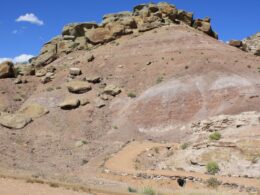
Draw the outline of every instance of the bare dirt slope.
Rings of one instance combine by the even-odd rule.
[[[52,82],[43,85],[34,77],[27,77],[29,83],[34,83],[38,88],[31,87],[29,93],[30,97],[25,96],[25,102],[15,103],[9,99],[16,91],[8,92],[16,86],[7,78],[8,85],[0,86],[6,88],[7,93],[1,94],[1,98],[10,100],[7,105],[17,108],[10,111],[15,112],[19,107],[38,103],[50,110],[48,114],[37,119],[21,130],[12,130],[0,126],[0,168],[5,169],[22,171],[37,178],[53,179],[65,182],[99,185],[100,181],[98,174],[101,170],[104,160],[111,154],[117,151],[128,141],[134,139],[142,140],[147,139],[162,141],[179,142],[186,139],[190,131],[179,129],[183,124],[221,114],[237,114],[244,111],[260,111],[260,75],[257,69],[260,65],[260,59],[216,40],[194,29],[184,25],[171,25],[137,35],[129,35],[90,51],[79,51],[60,58],[49,65],[58,68]],[[83,74],[75,79],[81,79],[85,76],[98,75],[104,79],[101,84],[92,85],[92,90],[81,95],[69,93],[65,85],[68,77],[70,67],[77,67],[81,69]],[[105,107],[97,108],[97,102],[101,99],[97,96],[104,89],[102,83],[114,84],[123,90],[117,97],[109,96],[109,100],[105,101]],[[58,106],[67,96],[89,98],[90,104],[74,110],[61,110]],[[102,180],[102,184],[112,187],[126,186],[122,183]],[[95,55],[95,60],[91,62],[87,60],[90,54]],[[84,139],[84,144],[79,147],[75,143]],[[130,92],[136,94],[136,98],[127,97]]]

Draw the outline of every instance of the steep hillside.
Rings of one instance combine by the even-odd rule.
[[[171,23],[146,32],[137,32],[118,37],[114,40],[95,47],[90,50],[77,50],[61,55],[53,62],[44,66],[37,66],[35,75],[22,73],[26,67],[20,67],[20,81],[14,78],[7,78],[1,81],[1,102],[0,127],[0,170],[25,175],[36,178],[88,185],[124,188],[128,180],[106,177],[101,174],[104,169],[104,164],[111,155],[133,140],[143,141],[148,140],[155,142],[184,143],[188,140],[193,143],[198,141],[193,139],[194,129],[189,128],[188,124],[211,117],[225,114],[234,115],[249,111],[260,111],[260,58],[246,53],[221,42],[199,30],[184,23]],[[253,134],[258,130],[247,128],[248,134],[240,135],[245,137],[255,135],[257,141],[259,134]],[[256,178],[260,176],[258,159],[256,168],[249,171],[256,171],[251,176]],[[22,101],[17,101],[14,96],[24,94]],[[199,169],[187,169],[183,170],[203,172]],[[240,169],[236,169],[231,173],[235,175]],[[168,155],[169,159],[162,159],[166,162],[173,157]],[[196,183],[194,188],[201,188]],[[256,126],[260,123],[258,119]]]

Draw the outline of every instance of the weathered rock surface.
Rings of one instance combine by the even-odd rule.
[[[30,64],[18,64],[20,65],[16,65],[16,67],[19,71],[19,75],[27,76],[34,75],[35,75],[35,68]]]
[[[260,32],[252,36],[247,38],[242,41],[243,43],[242,49],[246,51],[254,54],[255,55],[260,56]]]
[[[240,48],[243,44],[242,41],[238,40],[231,40],[230,42],[229,40],[229,45]]]
[[[76,81],[71,81],[68,83],[67,84],[68,91],[72,93],[76,93],[79,94],[87,92],[91,90],[92,88],[90,84],[86,82],[82,81],[78,81],[74,80]]]
[[[109,85],[107,86],[106,86],[104,90],[104,94],[111,95],[111,96],[115,96],[121,93],[121,89],[118,87],[114,85]]]
[[[249,37],[241,41],[239,40],[233,40],[229,41],[229,45],[236,47],[246,52],[252,53],[253,54],[257,56],[260,56],[260,33],[256,33],[256,34]]]
[[[63,101],[63,102],[59,104],[59,107],[62,109],[67,109],[65,110],[69,109],[73,109],[77,108],[80,104],[80,102],[78,98],[74,97],[69,97],[67,98]]]
[[[41,117],[49,113],[49,110],[41,105],[36,103],[33,103],[25,107],[20,109],[18,112],[20,114],[29,118],[32,118],[33,119]]]
[[[71,67],[69,71],[70,75],[75,76],[81,75],[81,70],[78,68],[72,67],[72,69]]]
[[[7,61],[0,64],[0,79],[3,78],[8,78],[15,77],[15,73],[14,64],[11,62]]]
[[[91,83],[95,83],[94,84],[102,82],[101,81],[101,77],[96,75],[90,75],[86,77],[85,80]]]
[[[88,29],[98,28],[97,27],[99,26],[95,23],[91,22],[87,23],[75,23],[69,24],[65,26],[64,27],[62,31],[62,34],[63,36],[66,35],[77,37],[81,37],[85,35],[85,31]]]
[[[12,129],[21,129],[23,128],[33,120],[29,117],[19,114],[12,114],[1,112],[0,113],[0,124],[5,127]]]

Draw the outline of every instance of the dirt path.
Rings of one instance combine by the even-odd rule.
[[[162,146],[175,145],[173,144],[162,144],[147,142],[132,142],[115,155],[109,160],[106,163],[106,168],[111,171],[116,173],[139,174],[141,173],[149,175],[156,175],[170,177],[175,176],[186,177],[190,176],[201,179],[206,180],[213,176],[210,175],[206,175],[206,174],[190,172],[180,171],[157,170],[140,171],[135,169],[135,160],[139,154],[145,151],[155,147]],[[219,176],[215,176],[218,180],[223,182],[224,183],[234,183],[238,185],[243,185],[247,187],[251,187],[252,186],[256,188],[259,188],[260,184],[260,180],[244,178],[231,177]]]
[[[87,195],[89,194],[81,192],[77,192],[70,190],[69,190],[62,188],[55,188],[48,185],[47,184],[27,183],[24,181],[12,179],[2,178],[0,178],[0,194],[3,195],[84,195],[82,194]]]

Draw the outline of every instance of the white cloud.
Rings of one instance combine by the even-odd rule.
[[[5,61],[12,61],[12,59],[10,58],[0,58],[0,63],[1,63]]]
[[[38,25],[40,26],[44,24],[44,22],[37,17],[34,13],[27,13],[24,15],[19,16],[16,20],[16,22],[27,22]]]
[[[29,59],[30,59],[35,56],[27,54],[26,54],[22,54],[13,58],[0,58],[0,63],[6,61],[11,61],[15,63],[25,63],[29,61]]]

